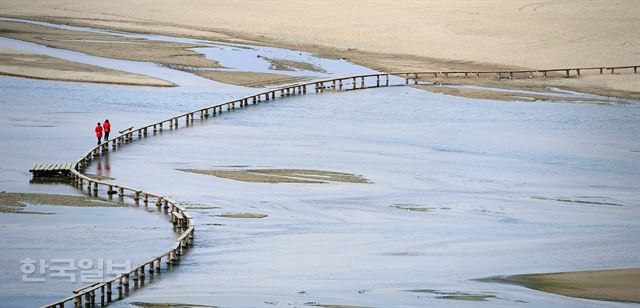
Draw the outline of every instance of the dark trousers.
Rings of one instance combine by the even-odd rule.
[[[109,132],[105,132],[104,139],[106,143],[109,139]]]
[[[97,137],[98,141],[97,143],[98,145],[101,144],[101,137]]]

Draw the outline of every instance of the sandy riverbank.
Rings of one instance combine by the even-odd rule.
[[[69,61],[43,55],[20,52],[13,50],[0,48],[0,75],[5,75],[30,78],[82,82],[119,84],[168,87],[175,86],[172,83],[159,79],[148,76],[107,69],[101,67]]]
[[[302,81],[307,78],[271,73],[224,71],[214,71],[209,69],[223,68],[217,61],[205,58],[203,54],[190,50],[200,45],[166,42],[132,38],[89,32],[59,29],[25,23],[0,21],[0,36],[39,44],[61,49],[77,51],[97,56],[118,59],[159,63],[168,67],[193,73],[205,78],[225,83],[250,87],[263,87],[267,85],[277,85]],[[42,55],[19,56],[14,51],[10,56],[8,51],[3,60],[7,60],[0,65],[0,74],[42,79],[107,83],[154,86],[174,86],[173,84],[156,78],[122,72],[76,63]],[[308,63],[270,59],[273,65],[278,70],[310,69],[319,70]]]
[[[483,279],[483,281],[491,281],[517,284],[523,286],[541,291],[559,294],[567,296],[599,300],[630,302],[640,303],[640,269],[636,268],[630,269],[621,269],[601,270],[555,273],[521,275]]]
[[[63,0],[46,1],[38,0],[26,2],[14,0],[7,0],[0,7],[0,15],[102,27],[137,32],[148,32],[231,41],[242,41],[305,50],[345,59],[383,71],[518,68],[542,69],[563,67],[632,65],[640,63],[640,39],[635,29],[640,28],[640,3],[636,1],[555,1],[543,2],[527,0],[505,1],[412,1],[395,2],[377,1],[303,3],[298,1],[221,1],[213,3],[194,1],[165,1],[151,9],[148,3],[135,1],[103,2],[94,1],[82,2]],[[598,94],[613,90],[611,94],[629,97],[630,89],[637,89],[640,79],[637,74],[616,78],[614,83],[590,77],[575,78],[569,81],[559,78],[545,80],[549,85],[565,86],[587,92],[597,87]]]

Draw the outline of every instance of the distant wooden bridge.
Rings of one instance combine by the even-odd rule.
[[[556,69],[532,70],[497,70],[475,71],[433,71],[411,72],[399,72],[391,73],[392,75],[403,76],[407,85],[411,79],[416,84],[421,77],[426,79],[433,78],[437,79],[442,78],[471,78],[494,77],[498,79],[513,79],[518,77],[531,78],[541,77],[546,78],[551,73],[559,73],[565,77],[580,76],[585,72],[594,71],[600,74],[613,74],[623,72],[628,72],[632,71],[635,75],[638,71],[640,65],[632,66],[593,67],[562,68]]]
[[[91,178],[81,173],[92,161],[108,153],[137,140],[141,140],[151,135],[159,135],[164,129],[175,130],[181,127],[189,127],[197,120],[202,121],[218,115],[251,105],[287,97],[306,94],[312,90],[316,93],[328,91],[344,91],[393,86],[402,86],[408,84],[412,79],[416,84],[421,76],[441,77],[445,78],[458,77],[468,78],[485,76],[491,74],[498,77],[526,74],[530,76],[541,73],[544,78],[550,72],[564,72],[568,77],[572,72],[579,75],[586,70],[610,71],[633,70],[634,75],[640,66],[577,68],[527,71],[456,71],[434,72],[408,72],[369,74],[335,78],[299,84],[288,85],[180,114],[173,117],[138,128],[129,128],[113,138],[92,148],[73,163],[59,164],[35,164],[30,171],[36,176],[63,174],[72,178],[75,186],[82,190],[86,189],[89,194],[95,196],[106,194],[110,199],[115,193],[122,202],[126,196],[137,204],[142,203],[146,206],[152,203],[169,215],[176,231],[181,234],[171,248],[158,256],[142,263],[131,270],[106,281],[89,285],[73,291],[73,295],[46,305],[42,307],[64,307],[65,303],[72,302],[75,308],[86,307],[105,306],[113,301],[113,287],[117,288],[118,295],[117,300],[129,293],[131,283],[134,287],[161,270],[163,262],[167,268],[177,265],[187,249],[191,247],[194,241],[195,225],[193,218],[179,203],[162,194],[154,193],[106,181]],[[400,77],[397,84],[391,84],[390,79],[394,76]]]

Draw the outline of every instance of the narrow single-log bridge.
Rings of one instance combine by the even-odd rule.
[[[343,91],[392,86],[390,79],[396,75],[397,86],[408,84],[410,79],[416,80],[423,74],[433,74],[437,77],[441,74],[446,77],[462,74],[463,76],[487,74],[518,74],[522,73],[562,71],[569,72],[576,71],[579,75],[581,70],[600,68],[574,68],[569,69],[526,71],[440,72],[382,73],[342,77],[299,84],[294,84],[268,90],[248,96],[195,110],[138,128],[128,128],[115,137],[89,150],[74,163],[60,167],[60,172],[67,170],[75,185],[82,190],[86,189],[88,193],[97,196],[105,193],[110,199],[115,193],[122,202],[126,196],[138,204],[142,202],[146,206],[152,203],[169,215],[176,231],[180,232],[180,236],[171,248],[158,256],[138,265],[131,271],[122,273],[107,281],[92,284],[73,291],[73,295],[46,305],[42,307],[64,307],[66,302],[73,302],[76,308],[85,307],[104,306],[113,301],[113,287],[117,287],[118,299],[129,293],[130,284],[138,285],[144,283],[145,279],[160,271],[163,263],[168,267],[176,265],[185,251],[193,244],[195,223],[190,214],[177,202],[162,194],[154,193],[106,181],[93,179],[81,173],[93,160],[134,141],[146,138],[151,134],[154,136],[167,129],[172,130],[177,129],[181,126],[186,127],[190,126],[197,120],[202,121],[225,112],[230,112],[250,105],[286,97],[306,94],[312,90],[316,93],[328,91]],[[638,66],[602,68],[612,71],[632,68],[636,74]],[[38,177],[38,164],[31,171]],[[95,298],[100,295],[99,301]]]

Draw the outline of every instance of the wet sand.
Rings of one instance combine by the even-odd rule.
[[[5,75],[38,79],[43,79],[82,82],[116,84],[168,87],[175,86],[174,84],[166,81],[148,76],[130,73],[64,60],[49,56],[22,52],[9,49],[0,49],[0,74]]]
[[[278,183],[318,184],[324,184],[332,182],[355,183],[370,183],[368,180],[361,176],[345,173],[328,171],[304,169],[256,169],[224,170],[180,169],[176,170],[199,174],[210,175],[222,178],[245,182],[260,183],[269,183],[273,184]]]
[[[216,81],[224,83],[238,85],[248,87],[260,88],[269,85],[279,85],[300,82],[308,79],[309,78],[291,76],[287,75],[271,73],[249,72],[223,71],[192,71],[197,75]]]
[[[48,194],[20,193],[6,192],[0,192],[0,213],[34,214],[46,214],[41,212],[23,211],[27,204],[48,205],[76,206],[85,207],[90,207],[94,206],[103,207],[117,207],[124,206],[117,203],[110,202],[79,196]]]
[[[271,63],[271,69],[285,71],[304,70],[324,73],[326,71],[320,67],[309,63],[289,60],[277,59],[270,58],[266,57],[261,57],[263,58]]]
[[[409,292],[419,293],[432,294],[436,295],[436,298],[441,299],[451,300],[470,301],[487,301],[491,299],[495,299],[497,296],[490,294],[482,294],[468,293],[456,291],[455,292],[447,291],[443,291],[431,289],[418,289],[414,290],[409,290]]]
[[[248,219],[252,218],[256,219],[265,218],[269,216],[265,214],[249,213],[227,213],[229,214],[209,215],[213,217],[230,218],[235,218]]]
[[[574,297],[598,300],[628,302],[640,303],[640,268],[633,268],[631,269],[619,269],[584,271],[541,274],[532,274],[511,276],[482,279],[481,281],[490,281],[517,284],[536,290]]]
[[[420,78],[421,81],[433,82],[437,85],[470,85],[502,89],[535,91],[540,94],[524,96],[520,94],[486,90],[446,88],[429,85],[412,85],[413,87],[433,92],[470,98],[475,98],[505,101],[557,101],[557,97],[547,95],[555,93],[549,88],[557,88],[609,97],[621,97],[635,99],[640,99],[640,91],[637,85],[640,84],[640,76],[631,74],[631,70],[623,74],[609,75],[597,75],[591,72],[583,73],[581,77],[565,78],[559,74],[550,78],[516,79],[510,80],[506,79],[500,80],[496,78],[450,78],[446,79],[440,78]],[[581,101],[596,101],[598,100],[581,99]],[[569,99],[565,101],[577,101]]]
[[[640,62],[640,54],[636,53],[639,40],[636,29],[640,27],[640,22],[637,18],[637,1],[596,1],[582,2],[562,1],[542,3],[530,0],[510,1],[430,1],[426,10],[424,2],[409,2],[395,3],[364,1],[349,3],[302,3],[295,1],[265,2],[233,2],[213,3],[169,1],[151,9],[144,3],[125,1],[114,3],[79,3],[67,0],[26,2],[9,0],[0,9],[1,15],[93,26],[137,32],[149,32],[236,42],[241,41],[304,50],[338,58],[345,58],[352,62],[383,71],[486,69],[546,69],[562,67],[635,65]],[[567,81],[560,77],[551,79],[572,89],[590,92],[593,88],[600,93],[607,91],[626,97],[637,88],[640,76],[628,74],[615,79],[615,83],[589,77],[581,77]],[[522,80],[521,83],[530,84],[530,80]],[[509,31],[505,31],[505,25],[509,25]],[[274,18],[285,15],[289,18]]]
[[[217,306],[203,305],[190,304],[176,303],[159,303],[139,302],[133,302],[130,304],[137,307],[148,308],[194,308],[199,307],[214,308]]]

